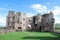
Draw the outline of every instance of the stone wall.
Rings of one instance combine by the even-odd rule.
[[[17,14],[13,14],[16,12],[13,11],[9,11],[7,17],[6,21],[6,25],[8,30],[12,29],[16,30],[25,31],[26,29],[26,14],[21,12],[17,12],[15,13]]]
[[[26,30],[35,31],[54,31],[54,20],[55,22],[54,16],[52,12],[43,14],[44,15],[38,14],[36,15],[31,17],[27,17],[27,15],[25,13],[21,12],[17,12],[15,13],[17,14],[13,14],[16,12],[13,11],[9,11],[7,16],[6,23],[7,29],[9,30],[22,31],[28,31]]]

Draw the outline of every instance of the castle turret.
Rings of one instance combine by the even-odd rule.
[[[9,11],[7,16],[7,20],[6,23],[7,21],[6,27],[7,25],[7,29],[14,29],[14,11]]]

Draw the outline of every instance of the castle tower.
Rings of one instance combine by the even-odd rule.
[[[7,17],[6,21],[7,23],[6,22],[7,29],[14,29],[14,11],[9,11]]]
[[[52,31],[50,32],[54,31],[54,20],[55,20],[52,12],[45,14],[42,15],[42,31]]]
[[[15,18],[15,30],[24,31],[26,30],[26,14],[25,13],[17,12],[16,11]]]
[[[54,16],[52,11],[50,11],[49,17],[50,29],[49,27],[50,31],[54,31],[55,30],[54,23],[55,21]]]

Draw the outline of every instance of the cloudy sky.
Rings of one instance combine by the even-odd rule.
[[[43,14],[51,11],[54,13],[55,21],[55,23],[60,23],[60,0],[0,0],[0,26],[5,26],[6,24],[6,17],[7,15],[9,10],[14,10],[12,11],[18,12],[16,11],[25,12],[28,16],[32,16],[35,15],[39,13],[39,14]],[[9,7],[9,5],[10,5],[10,6]]]

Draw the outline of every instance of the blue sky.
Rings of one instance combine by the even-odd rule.
[[[60,23],[59,19],[60,21],[60,0],[0,0],[0,26],[5,26],[6,24],[6,17],[8,13],[8,12],[10,9],[16,12],[18,11],[23,12],[25,12],[28,16],[32,16],[37,14],[40,13],[38,14],[43,14],[48,12],[48,14],[51,10],[52,11],[56,20],[55,19],[55,23]],[[9,6],[10,4],[11,6],[12,7]]]

